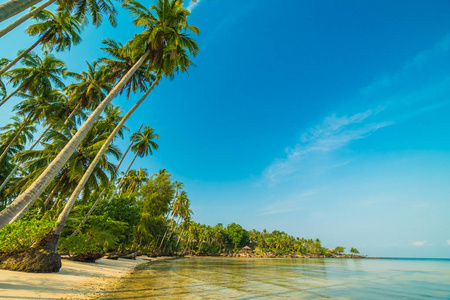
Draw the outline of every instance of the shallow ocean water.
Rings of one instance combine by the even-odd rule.
[[[135,273],[124,281],[116,291],[105,292],[105,299],[244,299],[264,298],[297,299],[321,299],[325,298],[344,299],[450,299],[450,260],[394,259],[250,259],[228,258],[188,258],[157,263]]]

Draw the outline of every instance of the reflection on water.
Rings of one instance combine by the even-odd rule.
[[[450,261],[446,260],[435,261],[415,260],[391,260],[387,259],[375,260],[339,259],[243,259],[221,258],[189,258],[162,262],[151,265],[146,269],[137,272],[123,283],[118,290],[105,293],[105,299],[138,299],[142,298],[191,299],[241,299],[264,298],[309,299],[328,298],[351,299],[418,299],[423,298],[450,299]]]

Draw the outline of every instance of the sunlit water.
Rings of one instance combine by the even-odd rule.
[[[450,260],[348,259],[247,259],[213,258],[190,258],[157,263],[137,272],[123,283],[118,290],[105,293],[106,299],[137,299],[141,298],[192,299],[249,299],[258,298],[309,299],[334,298],[343,299],[450,299]]]

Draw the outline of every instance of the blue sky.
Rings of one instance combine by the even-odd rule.
[[[450,121],[450,4],[446,1],[382,1],[255,1],[201,0],[193,9],[190,23],[202,29],[199,37],[200,53],[195,59],[196,67],[170,81],[162,82],[135,114],[127,125],[135,132],[141,123],[154,127],[160,135],[160,149],[151,157],[139,160],[137,164],[153,173],[164,167],[185,184],[197,221],[208,224],[238,222],[248,229],[282,230],[297,236],[319,237],[328,248],[340,245],[357,248],[365,254],[383,256],[450,257],[450,141],[449,137]],[[84,70],[84,60],[91,61],[105,55],[99,50],[102,38],[110,36],[124,43],[136,32],[127,13],[120,9],[118,28],[112,28],[106,23],[97,29],[90,25],[83,33],[83,42],[69,52],[58,54],[74,72]],[[12,58],[16,50],[23,48],[35,39],[22,34],[26,25],[2,38],[1,56]],[[128,109],[139,94],[128,100],[120,96],[113,102]],[[0,125],[6,124],[12,104],[0,110]],[[125,149],[129,137],[119,144]]]

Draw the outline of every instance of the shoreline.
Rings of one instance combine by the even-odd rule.
[[[99,259],[94,263],[77,262],[63,259],[61,270],[55,273],[30,273],[0,269],[0,298],[11,299],[94,299],[99,297],[103,292],[114,288],[120,280],[133,272],[149,264],[161,261],[174,259],[170,257],[163,257],[149,258],[145,256],[139,256],[134,260],[122,259],[116,260],[112,260],[104,258]]]
[[[139,256],[134,260],[124,259],[112,260],[104,258],[98,259],[95,263],[91,263],[72,261],[64,259],[63,264],[59,272],[53,273],[33,273],[5,270],[0,269],[0,298],[21,299],[98,299],[103,297],[105,292],[115,290],[120,286],[122,281],[129,277],[134,273],[147,267],[152,264],[172,260],[184,258],[227,258],[225,259],[260,258],[270,259],[277,258],[288,258],[286,257],[246,257],[220,256],[204,256],[188,255],[183,257],[179,256],[169,256],[155,257]],[[340,257],[345,258],[361,259],[361,257]],[[370,259],[377,259],[373,257],[363,257]],[[295,257],[298,258],[309,258],[307,257]],[[320,257],[308,257],[311,258],[322,258]]]

